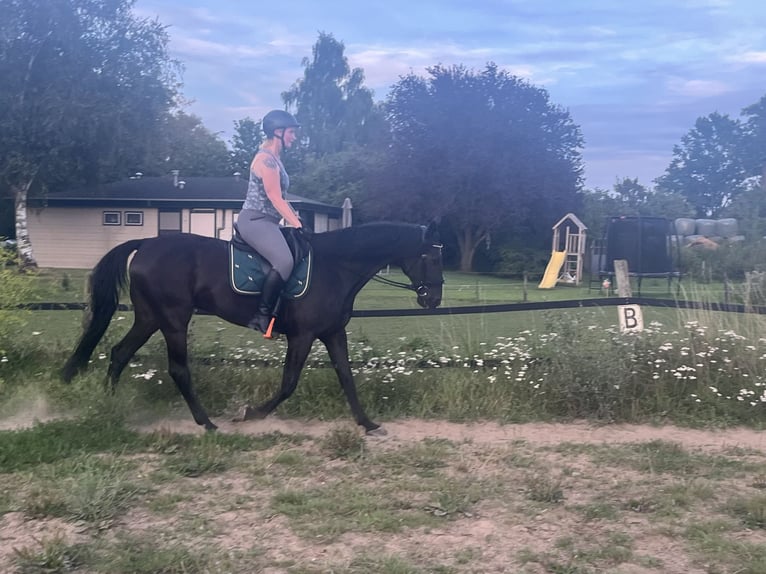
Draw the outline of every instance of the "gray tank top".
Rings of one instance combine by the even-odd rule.
[[[263,180],[251,171],[248,186],[246,197],[244,201],[242,209],[246,209],[256,211],[280,220],[282,216],[274,207],[267,195],[264,187]],[[289,177],[280,159],[268,150],[260,150],[256,153],[265,153],[271,156],[278,163],[280,174],[280,185],[283,199],[286,198],[286,193],[289,187]]]

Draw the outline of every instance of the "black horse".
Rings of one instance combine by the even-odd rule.
[[[130,265],[130,297],[134,307],[134,323],[124,338],[112,348],[108,376],[113,388],[131,358],[158,329],[166,340],[170,374],[187,403],[196,422],[211,431],[216,428],[201,405],[192,386],[187,357],[187,328],[195,308],[244,327],[255,313],[259,297],[238,294],[230,287],[228,276],[228,241],[189,234],[175,234],[128,241],[112,249],[96,265],[90,279],[89,316],[82,336],[63,370],[63,379],[68,382],[86,366],[92,353],[105,332],[118,306],[119,295],[126,282],[129,255],[136,253]],[[274,330],[285,335],[288,344],[280,391],[257,408],[246,407],[242,419],[264,418],[294,392],[303,366],[315,339],[321,340],[326,347],[356,422],[370,432],[380,427],[370,420],[359,403],[349,361],[345,327],[350,320],[356,295],[379,270],[389,264],[399,266],[413,283],[400,285],[414,291],[421,307],[434,308],[440,304],[443,284],[441,246],[434,225],[428,227],[394,223],[375,223],[314,235],[310,241],[313,252],[311,286],[301,299],[284,301]]]

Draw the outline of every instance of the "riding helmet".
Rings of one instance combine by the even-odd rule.
[[[297,128],[301,126],[294,117],[293,115],[283,110],[272,110],[265,115],[262,120],[262,129],[268,138],[275,136],[274,135],[275,130],[282,128],[288,128],[293,127]]]

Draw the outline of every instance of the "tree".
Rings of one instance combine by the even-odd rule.
[[[231,146],[230,160],[233,170],[242,174],[249,174],[250,165],[255,154],[263,140],[260,121],[255,121],[248,117],[234,122],[235,132],[230,142]]]
[[[551,103],[547,92],[497,68],[494,63],[478,73],[460,66],[429,68],[427,79],[410,73],[394,85],[387,101],[388,118],[393,135],[392,162],[385,177],[376,183],[371,200],[379,214],[405,216],[419,221],[441,215],[456,233],[460,254],[460,269],[470,271],[476,248],[494,232],[504,228],[512,230],[514,235],[531,243],[545,241],[550,233],[550,225],[568,211],[575,211],[582,174],[581,159],[582,138],[579,130],[565,110]]]
[[[26,202],[30,191],[51,189],[63,183],[91,183],[121,176],[141,168],[162,119],[175,100],[177,64],[168,57],[166,29],[157,21],[138,18],[131,13],[133,0],[0,0],[0,124],[0,188],[11,193],[15,200],[16,237],[23,266],[35,266],[35,260],[26,227]]]
[[[167,115],[162,124],[163,128],[153,143],[152,157],[147,162],[144,171],[147,175],[164,175],[177,168],[184,176],[222,176],[231,175],[231,155],[224,141],[216,134],[207,129],[198,116],[180,111]]]
[[[291,182],[295,181],[295,190],[298,194],[337,206],[341,205],[346,197],[350,198],[354,207],[354,222],[366,220],[368,193],[372,182],[381,177],[385,177],[383,166],[387,165],[386,150],[355,147],[319,158],[309,157],[295,177],[291,177]]]
[[[303,58],[304,77],[296,81],[291,88],[281,95],[288,109],[295,110],[296,119],[302,124],[301,132],[306,142],[305,151],[310,155],[320,156],[341,151],[352,145],[363,145],[374,140],[384,127],[378,108],[374,105],[372,92],[364,86],[364,73],[360,68],[351,69],[344,54],[345,46],[331,35],[322,32],[312,50],[312,58]]]
[[[747,176],[761,176],[766,165],[766,96],[763,96],[758,102],[745,108],[741,113],[746,119],[743,128],[742,149],[741,153],[745,166]]]
[[[682,138],[681,145],[674,146],[672,163],[656,181],[659,191],[680,193],[694,206],[699,217],[717,217],[735,196],[742,181],[747,177],[744,158],[742,153],[743,137],[741,122],[715,112],[705,117],[698,118],[693,129]]]
[[[663,217],[671,219],[693,216],[695,211],[681,194],[670,192],[662,192],[655,189],[649,189],[639,183],[638,179],[623,178],[617,181],[611,191],[606,191],[602,189],[587,190],[582,194],[583,204],[583,214],[582,219],[589,229],[589,236],[600,238],[604,230],[607,218],[621,215]]]

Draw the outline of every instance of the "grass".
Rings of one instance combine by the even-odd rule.
[[[336,377],[319,345],[314,348],[295,394],[279,408],[279,416],[339,421],[324,436],[210,434],[181,436],[168,427],[148,435],[134,431],[135,426],[187,409],[167,375],[163,341],[153,338],[132,361],[114,395],[102,390],[109,348],[128,330],[131,314],[119,312],[93,358],[93,368],[70,385],[61,385],[56,374],[79,331],[80,312],[37,312],[20,315],[29,324],[0,346],[0,422],[56,416],[60,419],[0,433],[0,517],[17,513],[38,527],[11,558],[17,572],[251,572],[269,568],[290,572],[478,572],[487,562],[516,571],[607,572],[627,563],[663,572],[663,557],[641,554],[637,541],[648,527],[669,546],[682,546],[690,564],[707,564],[709,572],[762,572],[766,558],[757,543],[742,542],[746,532],[763,532],[766,461],[761,452],[732,449],[708,452],[661,440],[619,445],[563,443],[553,449],[524,443],[489,444],[430,439],[377,444],[363,437],[352,424]],[[743,424],[762,429],[766,399],[764,317],[645,309],[646,330],[639,336],[619,334],[615,309],[600,309],[387,319],[353,319],[350,325],[350,352],[361,401],[375,420],[415,417],[455,420],[512,422],[587,418],[599,422],[664,422],[707,427]],[[254,334],[211,317],[194,317],[191,330],[192,374],[203,405],[216,417],[227,417],[244,403],[259,403],[277,390],[285,342],[262,343]],[[500,279],[449,274],[445,305],[518,301],[518,286]],[[363,291],[357,308],[414,307],[411,293],[372,285]],[[37,292],[42,299],[78,294],[85,274],[41,274]],[[529,292],[528,297],[577,298],[582,289]],[[485,520],[493,530],[477,535]],[[152,535],[140,527],[142,521],[152,525]]]
[[[525,312],[469,316],[425,317],[399,322],[395,332],[389,319],[354,320],[350,325],[350,356],[362,403],[375,420],[412,416],[464,421],[480,418],[506,422],[582,418],[611,422],[671,422],[690,426],[763,425],[762,411],[766,398],[764,317],[749,315],[727,317],[720,313],[674,314],[664,309],[665,322],[649,320],[653,310],[646,310],[646,330],[639,336],[620,334],[608,309],[584,309],[555,312]],[[56,371],[67,357],[63,330],[53,323],[17,336],[0,366],[0,415],[28,410],[42,395],[59,410],[114,413],[119,416],[158,416],[183,404],[167,373],[163,342],[156,336],[139,351],[126,370],[116,396],[109,398],[102,391],[109,349],[128,328],[129,314],[119,314],[93,357],[93,368],[69,387],[59,384]],[[215,416],[228,415],[240,405],[261,403],[277,390],[286,342],[261,342],[250,332],[209,317],[195,317],[191,330],[192,373],[203,404]],[[322,346],[316,343],[295,394],[278,409],[285,416],[348,420],[348,409]],[[46,313],[56,318],[66,313]]]
[[[666,547],[689,564],[706,563],[710,572],[760,572],[766,555],[746,533],[764,529],[764,495],[752,482],[766,469],[766,456],[758,451],[747,452],[747,463],[737,449],[700,451],[661,441],[613,444],[568,443],[557,449],[524,442],[455,442],[437,438],[391,442],[364,439],[349,426],[331,426],[325,434],[313,437],[272,433],[260,435],[217,434],[180,435],[169,430],[137,435],[122,423],[96,420],[91,422],[92,433],[106,437],[73,453],[61,447],[82,429],[76,421],[41,423],[30,429],[0,434],[0,445],[10,436],[27,444],[26,452],[10,450],[2,468],[0,535],[5,513],[23,513],[22,528],[34,528],[38,534],[15,540],[13,553],[0,558],[0,571],[31,572],[202,572],[241,573],[273,569],[289,572],[428,572],[527,571],[535,565],[547,572],[601,572],[631,565],[649,572],[665,572]],[[658,542],[648,554],[641,541],[648,532]],[[120,425],[124,432],[100,432]],[[59,458],[47,456],[58,447]]]
[[[0,432],[0,469],[6,472],[21,470],[83,454],[112,451],[116,448],[118,452],[128,452],[139,445],[142,441],[138,434],[125,428],[121,421],[113,421],[96,418],[54,421],[46,424],[39,424],[28,430]]]

